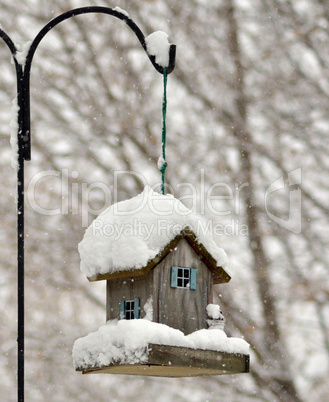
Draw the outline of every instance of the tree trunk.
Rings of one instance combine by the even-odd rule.
[[[247,114],[248,103],[244,83],[244,71],[241,54],[234,4],[231,0],[226,2],[226,13],[229,26],[229,47],[235,66],[236,100],[234,122],[232,132],[236,139],[240,154],[241,171],[243,175],[241,178],[243,183],[247,183],[243,193],[245,204],[246,219],[248,225],[250,248],[253,256],[254,268],[256,274],[259,297],[262,304],[264,321],[263,336],[263,345],[254,345],[255,349],[259,347],[268,351],[264,356],[263,365],[267,372],[275,371],[276,375],[270,374],[268,381],[274,382],[271,388],[282,401],[300,401],[293,380],[289,364],[289,358],[279,328],[278,318],[269,273],[268,261],[262,240],[256,201],[253,165],[252,156],[253,142],[251,133],[248,131]]]

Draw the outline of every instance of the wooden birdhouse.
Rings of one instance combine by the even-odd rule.
[[[81,268],[90,281],[107,280],[106,324],[94,333],[76,341],[73,353],[76,369],[85,373],[101,372],[175,377],[245,372],[249,371],[248,343],[240,339],[228,338],[223,330],[225,321],[219,307],[213,304],[213,285],[228,283],[231,278],[227,270],[227,258],[224,250],[218,247],[206,229],[206,222],[186,208],[181,202],[170,195],[160,195],[147,186],[141,195],[112,206],[97,218],[87,230],[84,239],[80,244]]]
[[[153,303],[153,314],[152,321],[167,325],[180,330],[186,335],[200,329],[207,328],[207,318],[206,309],[207,305],[213,302],[213,284],[225,283],[231,279],[228,273],[221,267],[217,266],[216,262],[203,245],[199,243],[194,233],[190,228],[186,227],[178,234],[151,260],[144,267],[129,271],[119,271],[111,274],[99,275],[95,279],[107,279],[107,320],[118,318],[129,319],[144,318],[146,313],[139,309],[152,297]]]

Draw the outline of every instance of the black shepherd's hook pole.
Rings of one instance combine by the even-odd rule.
[[[17,58],[18,49],[8,35],[0,28],[0,38],[4,41],[11,52],[15,64],[17,81],[18,129],[17,137],[18,153],[17,186],[17,232],[18,262],[17,281],[18,279],[18,332],[17,341],[18,345],[17,360],[17,368],[18,402],[24,401],[24,162],[31,160],[30,105],[30,74],[33,57],[36,50],[41,41],[48,32],[58,24],[63,21],[75,16],[90,13],[99,13],[111,15],[124,21],[131,29],[137,37],[154,67],[159,73],[164,74],[164,68],[156,63],[155,57],[148,54],[144,35],[137,25],[132,21],[126,13],[121,10],[104,7],[91,6],[71,10],[60,15],[49,22],[38,34],[32,42],[26,57],[24,64],[20,64]],[[169,64],[166,68],[166,73],[169,74],[173,71],[175,64],[176,45],[170,45],[169,54]]]

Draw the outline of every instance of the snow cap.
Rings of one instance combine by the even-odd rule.
[[[170,44],[168,41],[168,34],[162,31],[156,31],[151,34],[145,38],[146,45],[147,51],[151,56],[155,56],[155,60],[157,64],[163,67],[168,67],[169,63],[169,56]]]
[[[163,195],[154,191],[147,185],[143,192],[135,197],[112,205],[97,217],[87,229],[83,238],[78,247],[81,259],[80,269],[89,279],[100,274],[110,274],[121,271],[129,271],[143,268],[155,257],[177,236],[188,226],[195,235],[197,241],[203,245],[219,267],[225,268],[228,262],[227,254],[215,242],[210,233],[206,233],[206,221],[200,216],[194,213],[172,195]]]

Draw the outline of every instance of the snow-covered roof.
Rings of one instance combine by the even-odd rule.
[[[204,219],[187,208],[177,199],[170,195],[163,195],[155,192],[148,185],[142,193],[135,197],[112,205],[95,219],[86,231],[83,239],[78,246],[81,259],[80,270],[91,280],[96,280],[98,276],[124,271],[138,270],[144,267],[160,253],[174,239],[186,228],[190,228],[195,239],[207,252],[216,266],[223,268],[227,267],[228,259],[225,251],[216,244],[210,233],[206,229],[208,224]]]

